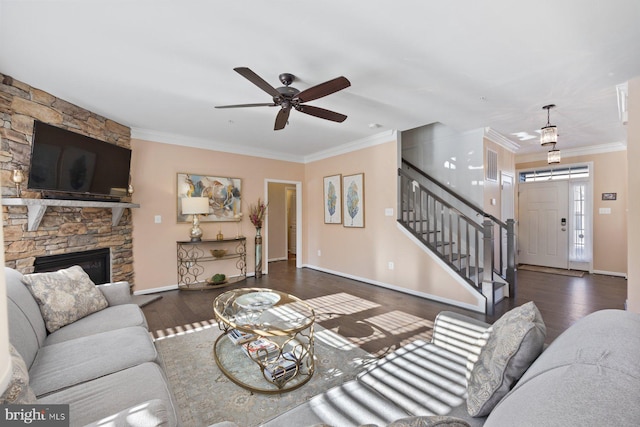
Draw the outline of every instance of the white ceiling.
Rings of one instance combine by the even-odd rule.
[[[533,135],[547,122],[543,105],[555,103],[550,122],[558,126],[560,150],[625,143],[625,129],[618,117],[616,86],[640,74],[640,0],[585,1],[581,0],[542,0],[534,1],[492,0],[406,1],[364,0],[127,1],[117,0],[0,0],[0,72],[133,128],[136,137],[301,161],[389,130],[405,130],[438,121],[461,131],[489,127],[520,145],[519,154],[547,151],[534,139],[521,142],[515,134],[522,132]],[[270,96],[233,71],[233,67],[247,66],[277,88],[279,73],[290,72],[299,78],[292,86],[301,90],[344,74],[351,82],[350,88],[308,103],[348,115],[344,123],[331,122],[293,111],[285,130],[273,131],[276,108],[214,109],[215,105],[270,102]]]

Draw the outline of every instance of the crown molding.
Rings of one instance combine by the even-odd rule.
[[[395,130],[391,130],[351,142],[306,156],[296,156],[285,153],[238,146],[199,138],[187,137],[181,135],[155,131],[147,129],[137,128],[131,128],[131,138],[182,146],[230,153],[298,163],[308,163],[344,154],[373,146],[395,140],[397,134]]]
[[[304,157],[292,155],[285,153],[267,150],[263,150],[234,145],[226,143],[212,141],[207,139],[188,137],[180,135],[138,128],[131,128],[131,138],[146,140],[154,142],[176,145],[209,150],[270,159],[288,161],[298,163],[304,163]]]
[[[520,145],[513,141],[508,138],[500,133],[489,127],[484,127],[484,137],[513,153],[515,153],[520,149]]]
[[[593,155],[621,151],[626,151],[627,147],[625,143],[621,142],[616,142],[614,143],[604,144],[567,149],[561,149],[561,155],[563,160],[567,158],[588,155]],[[517,155],[515,159],[516,163],[522,163],[538,161],[547,161],[547,153],[546,151],[542,153],[540,152]]]
[[[325,150],[304,157],[304,163],[309,163],[352,152],[389,142],[397,139],[397,130],[388,130],[383,132],[364,138],[329,149]]]

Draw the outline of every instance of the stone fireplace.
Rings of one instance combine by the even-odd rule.
[[[114,223],[111,209],[97,206],[48,206],[35,230],[29,227],[29,211],[32,207],[2,203],[5,264],[24,273],[33,273],[40,258],[103,249],[110,254],[110,281],[127,281],[133,284],[133,262],[131,209],[125,209],[120,220]],[[12,170],[21,168],[27,177],[30,161],[34,119],[130,149],[130,128],[124,126],[0,73],[0,168],[2,200],[16,199],[16,189],[11,180]],[[27,199],[41,198],[40,192],[27,191],[28,183],[24,183],[22,198]]]

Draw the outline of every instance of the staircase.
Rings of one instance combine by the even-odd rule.
[[[444,262],[453,271],[480,293],[486,300],[485,313],[493,316],[495,305],[504,297],[515,298],[516,292],[514,219],[508,219],[505,223],[484,212],[449,188],[441,184],[409,162],[403,159],[402,166],[398,171],[399,191],[399,207],[398,222]]]

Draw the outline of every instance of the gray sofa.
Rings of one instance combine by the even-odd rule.
[[[533,351],[533,358],[519,368],[526,372],[517,375],[489,409],[489,415],[474,417],[469,415],[467,403],[469,388],[479,362],[488,337],[495,329],[487,329],[489,325],[459,314],[448,312],[440,313],[435,321],[433,337],[430,342],[416,341],[381,359],[376,365],[353,380],[319,395],[263,424],[264,427],[294,427],[324,425],[342,427],[367,425],[384,426],[430,426],[434,425],[502,427],[507,426],[640,426],[640,315],[620,310],[604,310],[587,316],[576,323],[555,340],[539,356]],[[544,325],[532,328],[538,344]],[[518,344],[520,350],[533,342],[524,341]],[[215,426],[233,426],[228,421]],[[517,335],[519,331],[509,330],[508,335]],[[502,379],[515,373],[506,371]],[[510,345],[502,341],[499,345]]]
[[[29,386],[35,395],[37,404],[70,404],[70,426],[101,425],[108,418],[113,426],[139,425],[143,426],[160,425],[175,426],[179,424],[172,396],[163,372],[158,362],[158,355],[148,331],[146,320],[140,308],[131,302],[129,285],[125,282],[97,286],[109,305],[50,333],[37,301],[24,283],[22,274],[10,268],[5,268],[7,291],[10,341],[28,369]]]

